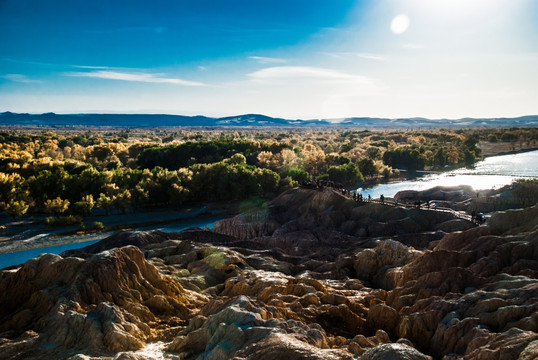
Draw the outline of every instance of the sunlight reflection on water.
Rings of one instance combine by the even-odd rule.
[[[438,186],[447,186],[470,185],[474,190],[485,189],[498,188],[509,184],[516,179],[538,177],[538,151],[533,151],[517,154],[505,155],[486,158],[484,161],[479,162],[472,168],[463,168],[439,174],[429,174],[419,178],[395,183],[381,184],[365,190],[359,189],[365,197],[369,194],[374,198],[378,197],[382,194],[387,197],[393,197],[398,191],[407,190],[423,190]]]

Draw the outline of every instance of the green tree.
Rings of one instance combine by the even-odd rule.
[[[243,154],[239,153],[235,153],[229,160],[228,158],[228,163],[229,163],[233,165],[237,165],[246,164],[246,158]]]
[[[6,205],[5,209],[6,213],[10,216],[15,220],[27,212],[29,207],[23,200],[18,201],[16,200],[10,200]]]
[[[440,147],[437,151],[434,156],[434,162],[433,160],[434,165],[441,167],[444,167],[447,163],[447,155],[442,147]]]
[[[354,163],[349,163],[344,165],[330,167],[328,171],[329,179],[333,181],[341,183],[344,185],[348,186],[356,185],[360,182],[364,181],[363,175],[361,173],[359,169]]]
[[[130,206],[131,196],[131,194],[129,190],[125,189],[117,194],[117,195],[113,196],[111,200],[111,205],[117,209],[121,210],[122,213],[125,213],[127,208]]]
[[[358,163],[358,167],[363,176],[369,177],[376,175],[377,173],[377,169],[374,162],[371,158],[362,158]]]
[[[112,199],[104,194],[105,193],[100,193],[99,197],[97,201],[98,205],[105,210],[106,215],[110,214],[109,213],[109,211],[112,205]]]
[[[90,194],[83,196],[82,199],[74,204],[76,211],[82,215],[82,216],[86,216],[90,214],[91,211],[95,205],[94,197]]]
[[[46,211],[56,216],[58,216],[65,212],[69,207],[70,204],[69,200],[65,199],[66,200],[59,198],[61,197],[58,197],[54,199],[50,199],[45,202]]]
[[[286,171],[283,175],[283,177],[288,177],[292,178],[296,182],[300,183],[304,181],[310,181],[312,180],[312,176],[306,171],[301,169],[295,168],[290,168],[290,169]]]

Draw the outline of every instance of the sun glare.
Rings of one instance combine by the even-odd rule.
[[[402,34],[408,29],[410,22],[410,20],[408,16],[404,14],[400,14],[393,18],[393,19],[390,26],[392,32],[397,35]]]

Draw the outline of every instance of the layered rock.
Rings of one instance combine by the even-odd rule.
[[[457,353],[469,359],[518,359],[520,353],[528,347],[530,352],[533,348],[528,346],[537,339],[538,319],[538,231],[532,220],[526,223],[525,219],[535,219],[537,207],[527,209],[496,214],[489,226],[447,235],[432,252],[425,253],[409,264],[389,270],[387,276],[391,278],[393,289],[387,293],[387,303],[398,311],[400,318],[397,331],[398,336],[407,338],[416,343],[420,348],[437,357],[446,356],[451,353]],[[513,235],[514,228],[519,226],[519,230],[530,230]],[[506,222],[512,222],[513,228],[505,226]]]
[[[102,252],[85,260],[73,257],[63,258],[56,255],[46,254],[27,262],[18,271],[9,273],[0,284],[0,332],[4,338],[0,350],[4,354],[20,354],[19,348],[28,341],[45,348],[44,352],[53,357],[84,349],[91,354],[113,353],[141,348],[146,340],[155,334],[163,318],[170,324],[179,324],[185,322],[192,312],[205,301],[204,297],[186,291],[168,276],[161,275],[155,267],[146,261],[141,251],[133,245]],[[31,350],[24,358],[33,358]]]
[[[91,247],[57,256],[44,254],[17,269],[2,271],[0,278],[0,353],[2,358],[141,359],[378,359],[435,359],[526,360],[538,358],[538,206],[495,214],[481,227],[468,227],[449,213],[356,203],[331,190],[295,189],[285,193],[270,203],[264,217],[240,216],[216,224],[215,231],[192,229],[179,233],[145,232],[122,232]]]

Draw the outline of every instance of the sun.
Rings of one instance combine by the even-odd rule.
[[[410,20],[408,16],[404,14],[400,14],[393,18],[393,19],[390,26],[392,32],[397,35],[404,33],[408,28],[410,23]]]

